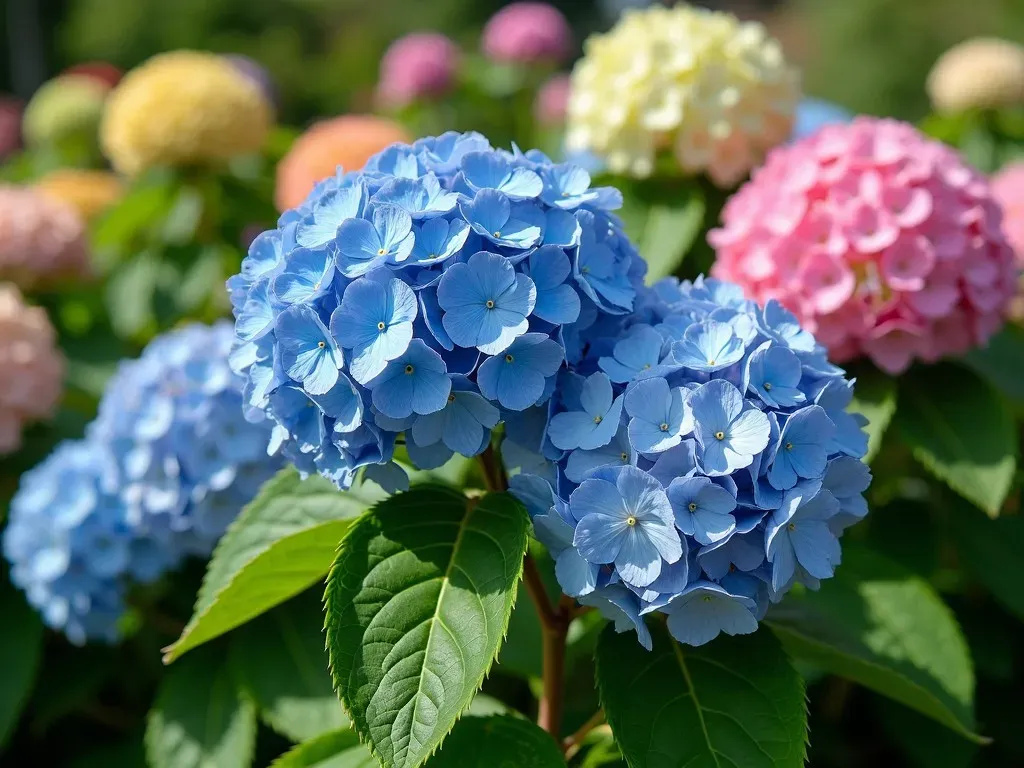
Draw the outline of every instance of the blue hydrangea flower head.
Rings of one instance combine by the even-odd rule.
[[[774,301],[760,308],[732,284],[700,278],[690,283],[668,279],[635,290],[634,310],[628,315],[581,313],[574,349],[549,399],[525,410],[515,423],[535,425],[529,430],[507,429],[501,452],[512,475],[511,489],[529,508],[537,536],[556,558],[556,573],[565,593],[601,610],[622,631],[635,630],[642,645],[651,642],[643,618],[652,613],[667,614],[669,631],[681,642],[698,646],[720,635],[752,633],[770,606],[798,582],[815,589],[840,564],[840,535],[868,513],[864,494],[872,478],[862,459],[867,446],[862,417],[848,412],[853,385],[791,313]],[[546,196],[556,188],[575,196],[572,179],[544,175]],[[583,234],[581,252],[591,236]]]
[[[239,274],[227,281],[236,320],[231,368],[243,376],[246,418],[273,424],[272,448],[306,473],[319,472],[346,489],[362,474],[396,488],[402,485],[393,449],[402,443],[413,466],[436,467],[455,453],[473,457],[489,446],[493,429],[527,411],[547,409],[564,374],[580,363],[594,330],[621,325],[632,312],[646,269],[612,211],[621,205],[621,195],[613,189],[592,188],[589,174],[574,165],[554,163],[540,152],[496,149],[479,133],[449,133],[387,148],[367,162],[362,171],[340,174],[320,182],[302,205],[282,215],[276,228],[256,238]],[[623,400],[621,391],[611,399],[599,437],[580,443],[604,449],[617,432]],[[559,453],[548,439],[538,440],[535,450]],[[600,459],[579,456],[573,466],[595,466]]]
[[[11,564],[11,577],[50,627],[63,631],[73,643],[117,640],[127,589],[134,583],[150,583],[191,555],[208,556],[230,522],[282,463],[266,454],[272,422],[249,423],[242,415],[243,381],[228,366],[233,334],[229,323],[188,326],[155,339],[137,360],[122,363],[101,400],[98,418],[89,426],[85,440],[63,443],[41,464],[23,476],[3,539],[4,555]],[[296,394],[309,402],[301,388]]]

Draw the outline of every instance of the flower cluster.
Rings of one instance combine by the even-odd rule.
[[[134,175],[154,166],[173,166],[222,160],[259,150],[271,125],[273,109],[260,86],[225,57],[203,52],[176,51],[156,55],[124,77],[110,95],[102,121],[101,138],[104,151],[118,172]]]
[[[499,10],[485,25],[481,45],[486,56],[494,61],[522,63],[562,63],[569,55],[572,44],[572,34],[567,20],[559,10],[549,4],[541,2],[515,2]]]
[[[580,167],[554,164],[539,152],[497,151],[478,133],[449,133],[408,145],[396,144],[369,159],[363,171],[339,175],[321,182],[303,205],[282,215],[277,229],[256,237],[238,275],[229,280],[238,340],[232,362],[246,377],[246,400],[253,417],[269,416],[276,424],[273,444],[304,472],[318,472],[347,488],[360,467],[387,488],[402,487],[405,473],[392,460],[400,433],[411,463],[426,469],[440,466],[455,453],[472,456],[484,450],[498,421],[550,399],[561,367],[581,359],[589,330],[630,313],[645,266],[608,211],[622,204],[617,190],[590,187],[590,178]]]
[[[408,140],[406,132],[398,123],[379,116],[352,114],[317,122],[298,137],[276,168],[275,204],[281,212],[301,205],[319,181],[335,172],[339,166],[351,170],[358,170],[375,153],[394,143]]]
[[[413,33],[400,38],[390,45],[381,60],[379,82],[377,88],[377,99],[384,105],[391,107],[402,107],[421,98],[437,98],[450,91],[455,82],[460,56],[459,48],[447,37],[439,33]]]
[[[1001,208],[1004,233],[1017,256],[1018,263],[1024,264],[1024,162],[1019,161],[1005,167],[991,179],[991,190],[993,196]]]
[[[127,588],[134,583],[149,583],[190,555],[207,556],[228,524],[280,465],[265,453],[271,425],[247,422],[241,416],[242,381],[232,373],[227,362],[234,334],[227,322],[213,326],[188,326],[153,340],[138,360],[123,363],[103,396],[98,417],[88,428],[86,440],[62,444],[44,463],[25,475],[11,506],[11,519],[4,538],[4,553],[12,565],[11,576],[51,627],[63,630],[73,642],[116,638]]]
[[[1024,105],[1024,46],[1011,41],[994,38],[974,38],[952,47],[939,58],[928,75],[927,89],[935,110],[944,113],[956,113],[976,109],[996,109]]]
[[[567,148],[572,151],[589,150],[603,157],[612,171],[645,178],[655,170],[656,152],[669,147],[685,173],[706,173],[718,186],[729,187],[741,181],[762,159],[767,150],[788,139],[799,94],[798,74],[785,63],[779,43],[757,22],[740,22],[732,15],[680,5],[672,8],[654,7],[643,10],[627,10],[612,31],[587,39],[583,56],[574,69],[568,112]]]
[[[569,96],[571,91],[571,78],[563,73],[550,78],[541,86],[536,95],[533,108],[535,120],[542,126],[555,126],[564,124]]]
[[[840,563],[839,535],[868,512],[862,493],[871,480],[862,458],[868,445],[862,417],[846,413],[853,387],[796,318],[773,300],[761,309],[734,285],[711,279],[680,283],[669,278],[639,293],[636,310],[620,328],[605,327],[588,335],[587,354],[560,373],[552,398],[507,423],[502,457],[513,474],[510,487],[531,512],[536,533],[556,559],[556,574],[564,592],[614,618],[620,631],[634,627],[643,646],[651,647],[643,616],[654,611],[667,614],[669,630],[681,642],[699,646],[720,634],[752,633],[766,609],[798,581],[814,589]]]
[[[43,308],[26,306],[16,286],[0,283],[0,369],[3,373],[0,377],[0,455],[12,452],[20,446],[22,427],[28,423],[49,417],[55,409],[63,389],[64,360],[56,345],[56,334]]]
[[[115,174],[105,171],[74,168],[59,168],[48,173],[33,184],[34,189],[49,197],[62,202],[73,208],[83,220],[88,222],[113,205],[120,199],[124,190],[122,182]]]
[[[77,149],[94,147],[104,105],[110,89],[110,85],[93,77],[82,74],[65,74],[48,81],[35,92],[25,109],[22,125],[22,134],[28,147],[51,147],[57,145],[74,144]]]
[[[833,359],[844,360],[865,354],[884,370],[898,374],[916,358],[931,361],[981,345],[1003,324],[1006,307],[1016,291],[1017,272],[1012,252],[1001,231],[1001,215],[986,180],[962,161],[954,151],[925,137],[911,126],[897,121],[860,117],[848,125],[829,125],[807,139],[773,151],[764,166],[725,205],[722,228],[711,232],[708,239],[718,252],[714,275],[736,282],[760,304],[774,297],[797,315],[803,325],[829,348]]]
[[[63,280],[85,278],[90,272],[88,245],[84,222],[73,207],[38,191],[23,187],[0,185],[0,279],[13,282],[26,290],[59,282]]]

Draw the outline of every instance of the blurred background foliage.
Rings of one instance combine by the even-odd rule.
[[[481,26],[503,2],[494,0],[174,0],[5,0],[0,89],[26,98],[44,80],[77,61],[104,60],[128,69],[158,51],[183,48],[242,53],[257,59],[269,69],[281,91],[283,122],[303,126],[316,116],[370,110],[379,57],[392,40],[412,30],[441,30],[471,51]],[[921,85],[938,55],[952,44],[972,36],[990,34],[1010,39],[1024,38],[1024,3],[1014,0],[714,0],[700,3],[764,21],[785,44],[790,59],[803,68],[807,93],[840,103],[854,111],[917,120],[927,112],[927,99]],[[560,0],[559,5],[575,28],[577,47],[590,32],[607,28],[624,6],[649,4],[641,0]]]

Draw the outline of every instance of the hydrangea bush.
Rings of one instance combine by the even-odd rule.
[[[14,584],[22,589],[49,627],[63,631],[73,643],[117,639],[129,586],[153,582],[188,556],[208,556],[229,523],[281,464],[265,454],[271,426],[246,422],[241,415],[241,383],[226,363],[233,336],[229,323],[210,326],[191,325],[155,339],[137,360],[123,363],[109,385],[85,439],[63,443],[43,463],[23,476],[2,541]]]

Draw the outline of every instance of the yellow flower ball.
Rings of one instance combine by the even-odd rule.
[[[225,58],[208,52],[176,51],[157,55],[127,74],[110,95],[101,126],[101,140],[104,151],[116,170],[133,176],[155,165],[179,166],[216,161],[259,150],[272,123],[272,109],[257,83],[243,74]]]
[[[122,181],[115,175],[105,171],[66,168],[55,170],[45,175],[34,184],[36,190],[54,199],[61,201],[75,209],[85,221],[89,221],[118,201],[123,192]]]
[[[772,147],[788,139],[800,93],[798,71],[786,64],[780,45],[759,22],[740,22],[734,15],[681,5],[627,11],[608,33],[590,37],[584,45],[584,55],[574,67],[567,116],[567,146],[569,150],[593,152],[604,159],[611,171],[641,178],[654,173],[658,151],[672,149],[680,169],[689,174],[705,172],[718,186],[729,187],[741,181]]]
[[[23,114],[22,131],[26,144],[31,147],[60,145],[72,140],[95,146],[97,133],[106,97],[110,90],[109,86],[91,77],[71,74],[59,76],[43,84],[32,97]]]
[[[929,96],[936,110],[945,113],[955,113],[973,109],[993,109],[1024,104],[1024,46],[1005,40],[993,38],[975,38],[956,45],[944,53],[937,61],[929,74],[926,85]]]

